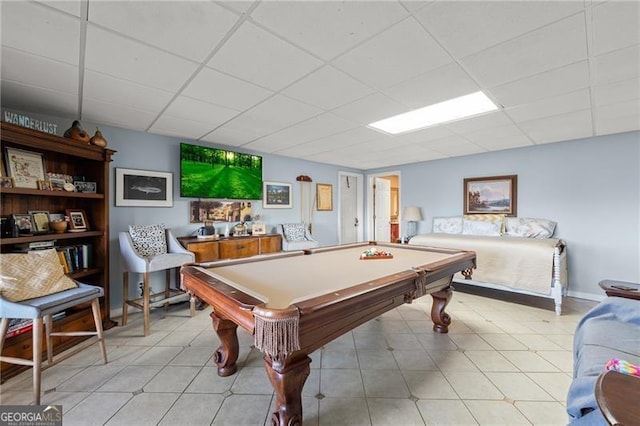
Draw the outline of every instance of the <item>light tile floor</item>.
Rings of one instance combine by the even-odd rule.
[[[530,425],[564,425],[567,421],[565,409],[567,391],[571,380],[573,334],[577,321],[595,302],[566,298],[562,316],[555,316],[550,299],[542,301],[548,308],[535,307],[537,301],[524,305],[457,291],[447,309],[453,320],[448,334],[434,334],[429,314],[432,299],[428,295],[411,305],[405,305],[374,319],[312,354],[312,370],[303,390],[305,425]],[[265,374],[261,354],[252,347],[252,337],[239,328],[240,347],[239,372],[227,378],[218,378],[211,354],[219,343],[210,323],[209,308],[190,318],[186,304],[178,304],[166,311],[156,309],[152,315],[152,335],[142,337],[141,315],[133,314],[127,327],[116,327],[106,331],[109,363],[102,365],[97,343],[43,372],[43,404],[62,404],[64,412],[64,425],[270,425],[270,413],[274,400],[272,388]],[[0,394],[2,404],[28,404],[32,402],[30,370],[3,383]]]

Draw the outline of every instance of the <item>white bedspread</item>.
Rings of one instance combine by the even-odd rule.
[[[437,247],[453,248],[476,251],[477,267],[473,272],[472,280],[507,286],[550,295],[553,271],[554,249],[562,241],[554,238],[540,239],[500,236],[480,236],[472,235],[431,233],[418,235],[410,239],[410,244]],[[463,275],[459,273],[454,277],[459,280],[464,280]],[[560,274],[566,276],[566,270]]]

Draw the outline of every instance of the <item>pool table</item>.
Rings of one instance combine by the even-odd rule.
[[[430,293],[433,299],[431,313],[434,332],[447,333],[450,318],[444,309],[452,297],[451,282],[454,273],[461,271],[469,276],[475,265],[475,252],[385,243],[367,242],[312,249],[305,251],[256,256],[251,258],[186,265],[181,268],[182,284],[186,290],[212,307],[212,323],[221,343],[213,355],[220,377],[236,373],[239,348],[236,327],[240,326],[254,335],[255,346],[264,353],[265,369],[276,394],[275,410],[272,414],[272,423],[278,425],[297,425],[302,423],[302,388],[310,372],[310,353],[336,338],[387,311]],[[387,252],[392,257],[361,258],[362,253],[373,248],[379,252]]]

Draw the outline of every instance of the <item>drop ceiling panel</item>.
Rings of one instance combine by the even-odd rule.
[[[493,1],[489,2],[473,1],[444,1],[435,3],[421,10],[417,15],[419,20],[425,24],[436,38],[443,44],[448,51],[458,57],[463,57],[516,37],[570,15],[579,12],[583,6],[580,2],[566,1]]]
[[[596,107],[596,130],[597,134],[602,134],[624,132],[636,130],[640,127],[640,98],[635,100]]]
[[[555,116],[543,118],[522,123],[518,125],[526,135],[537,144],[583,138],[593,135],[591,114],[591,110],[584,110]]]
[[[193,139],[198,139],[203,135],[211,131],[211,124],[207,122],[202,122],[168,115],[164,114],[154,122],[149,131],[153,133]]]
[[[357,122],[361,124],[367,124],[408,111],[410,108],[397,102],[386,96],[379,93],[375,93],[335,109],[331,112],[345,119]]]
[[[74,95],[78,95],[78,68],[67,63],[51,60],[42,56],[37,56],[7,47],[2,47],[1,75],[4,80],[21,83],[25,85],[45,88]]]
[[[80,119],[103,124],[141,131],[147,131],[157,114],[151,112],[134,109],[126,106],[110,104],[96,100],[87,98],[83,98],[83,113]]]
[[[404,18],[408,15],[407,11],[399,4],[395,2],[345,2],[325,1],[303,2],[279,1],[262,2],[252,14],[253,19],[283,37],[326,60],[330,59],[345,51]]]
[[[212,58],[208,65],[213,68],[272,90],[279,90],[312,71],[322,65],[320,61],[307,53],[249,22],[244,22],[239,28]]]
[[[190,82],[183,92],[184,95],[210,103],[223,106],[240,111],[246,110],[274,94],[274,92],[236,78],[222,73],[209,68],[203,68]]]
[[[296,123],[317,115],[321,113],[321,110],[312,106],[304,104],[296,100],[280,95],[276,95],[244,113],[242,116],[250,118],[252,122],[259,123],[257,127],[265,132],[271,133]]]
[[[402,144],[407,143],[419,143],[431,140],[440,139],[446,137],[452,136],[455,134],[452,131],[443,126],[436,125],[436,126],[429,127],[424,129],[398,135],[397,134],[394,138]]]
[[[408,18],[350,51],[332,62],[336,67],[343,70],[368,85],[379,88],[386,88],[448,63],[453,60],[413,18]]]
[[[593,54],[598,55],[618,49],[635,45],[640,42],[640,2],[636,1],[608,1],[610,2],[595,6],[592,11],[593,17]]]
[[[477,78],[481,85],[488,86],[495,86],[543,72],[586,59],[587,53],[585,42],[586,34],[583,14],[579,14],[552,24],[519,37],[500,44],[462,59],[462,63],[466,66],[470,73]]]
[[[202,137],[203,142],[204,141],[233,146],[240,146],[272,132],[259,129],[254,120],[247,116],[241,116],[231,120]]]
[[[163,1],[153,2],[153,7],[149,7],[149,3],[136,1],[92,1],[89,10],[89,20],[94,23],[175,54],[199,62],[203,61],[212,50],[223,38],[238,19],[237,15],[211,2],[195,1]]]
[[[86,59],[85,64],[87,69],[104,73],[115,77],[164,90],[175,91],[179,89],[196,68],[196,64],[154,48],[148,47],[142,44],[93,26],[88,26],[87,35]]]
[[[63,0],[65,1],[57,0],[53,0],[51,1],[38,1],[38,3],[41,3],[50,7],[55,8],[80,18],[81,14],[81,0]]]
[[[609,84],[610,85],[597,86],[593,88],[594,102],[596,107],[633,100],[638,100],[640,97],[640,81],[636,79],[631,79]]]
[[[328,110],[335,108],[373,93],[375,91],[346,74],[330,66],[325,66],[309,75],[285,89],[282,93],[288,96],[316,106],[323,109]]]
[[[630,47],[618,50],[605,54],[597,56],[592,60],[592,67],[593,80],[595,85],[603,85],[619,81],[633,78],[637,79],[640,75],[640,44]]]
[[[219,126],[233,117],[237,116],[240,112],[184,96],[180,96],[172,101],[163,114],[176,118],[180,118],[209,124],[207,131],[200,134],[200,136]]]
[[[1,19],[2,27],[1,32],[2,46],[11,47],[22,51],[75,65],[79,64],[80,23],[78,19],[62,13],[40,4],[30,2],[4,1],[1,4]]]
[[[533,143],[516,125],[509,125],[508,126],[488,128],[465,134],[464,137],[475,144],[488,150],[495,149],[503,149],[519,147],[527,145],[532,145]]]
[[[119,79],[109,75],[100,73],[95,71],[87,70],[84,77],[84,96],[93,99],[110,104],[123,106],[139,110],[150,112],[157,114],[165,108],[174,95],[170,92],[153,88],[126,80]]]
[[[44,114],[59,115],[69,117],[78,117],[78,95],[70,94],[62,92],[26,85],[20,83],[3,80],[0,86],[1,97],[3,107],[7,105],[11,105],[15,109],[22,111],[34,111]]]
[[[505,126],[513,123],[508,117],[508,116],[501,111],[493,111],[495,112],[490,112],[470,118],[465,120],[461,120],[445,124],[443,126],[455,133],[464,134],[483,129]]]
[[[504,109],[506,114],[517,123],[560,114],[587,109],[591,108],[591,97],[588,89],[581,89],[581,90],[551,98],[547,98],[542,100],[508,109]]]

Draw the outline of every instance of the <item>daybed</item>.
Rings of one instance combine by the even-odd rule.
[[[540,219],[505,217],[501,215],[485,214],[487,215],[470,215],[441,218],[434,218],[432,233],[420,234],[410,239],[409,244],[472,250],[477,253],[477,267],[472,273],[472,279],[468,279],[461,273],[454,275],[454,281],[462,283],[554,299],[556,314],[561,315],[562,296],[566,295],[567,280],[566,245],[561,239],[552,238],[556,222]]]
[[[574,339],[574,363],[573,380],[567,396],[567,410],[570,425],[608,425],[598,404],[595,392],[599,377],[605,372],[605,367],[610,360],[616,359],[636,365],[640,365],[640,300],[618,297],[608,297],[586,313],[577,326]],[[626,410],[635,410],[636,419],[640,416],[637,404],[631,403]],[[640,394],[640,378],[638,376],[635,388],[636,395]]]

